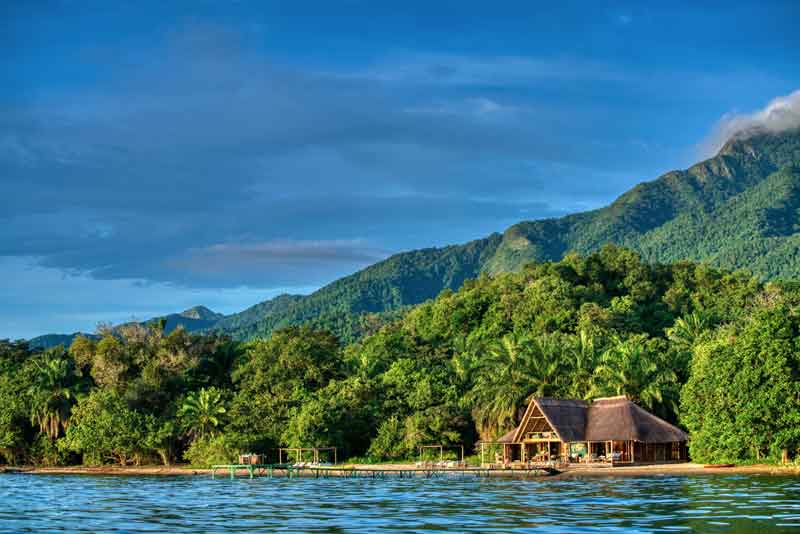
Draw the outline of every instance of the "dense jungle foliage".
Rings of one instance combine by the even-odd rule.
[[[269,452],[278,446],[338,446],[341,457],[390,460],[414,457],[418,444],[466,444],[468,449],[480,438],[494,438],[516,425],[527,400],[534,395],[581,398],[626,394],[644,407],[690,431],[692,458],[704,462],[777,459],[785,448],[793,455],[800,446],[800,284],[763,283],[745,273],[724,271],[696,263],[647,264],[633,251],[609,245],[587,256],[569,254],[561,261],[530,264],[518,272],[478,277],[417,306],[355,343],[344,345],[330,332],[303,325],[276,330],[270,337],[244,342],[175,330],[165,334],[164,321],[100,332],[99,340],[79,337],[70,345],[33,353],[24,342],[0,342],[0,453],[7,462],[45,464],[88,463],[190,462],[196,465],[230,461],[239,451]]]

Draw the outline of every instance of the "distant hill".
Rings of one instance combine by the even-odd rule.
[[[182,312],[146,320],[138,324],[149,324],[160,319],[166,319],[165,332],[171,332],[180,326],[189,331],[199,331],[211,329],[216,323],[226,316],[216,313],[204,306],[197,306]],[[47,334],[33,338],[28,341],[30,347],[37,349],[46,349],[60,345],[69,346],[77,335],[82,335],[90,337],[98,337],[93,334],[77,332],[72,334]],[[114,327],[117,328],[131,323],[125,323]]]
[[[208,329],[214,326],[217,322],[225,317],[223,314],[216,313],[203,306],[197,306],[176,314],[171,314],[144,322],[144,324],[150,323],[159,319],[166,319],[165,331],[170,332],[179,327],[183,327],[186,331],[198,331]]]
[[[90,337],[97,337],[92,334],[78,332],[71,334],[47,334],[35,337],[27,341],[31,349],[38,350],[43,350],[61,345],[68,347],[77,336],[82,335]]]
[[[477,277],[488,260],[495,252],[502,238],[498,233],[485,238],[460,245],[418,250],[395,255],[349,276],[340,279],[307,296],[282,296],[255,306],[239,314],[232,314],[216,326],[236,338],[244,339],[268,334],[275,329],[305,322],[331,329],[344,340],[351,340],[359,337],[371,328],[375,320],[391,318],[405,308],[436,296],[444,289],[458,289],[465,280]],[[237,326],[237,322],[243,319],[244,326]]]
[[[260,303],[250,307],[243,311],[226,316],[219,320],[214,325],[211,329],[234,334],[239,338],[249,338],[257,332],[257,325],[262,322],[268,320],[272,315],[285,313],[290,307],[305,297],[298,295],[283,294],[271,299]]]

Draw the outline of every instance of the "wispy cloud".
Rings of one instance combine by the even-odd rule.
[[[346,74],[350,77],[357,77],[385,82],[399,82],[415,84],[455,85],[470,86],[501,86],[505,87],[531,84],[550,81],[573,81],[584,80],[614,82],[631,81],[631,74],[603,62],[574,58],[511,56],[473,57],[439,54],[416,54],[384,59],[367,69]]]
[[[708,156],[715,154],[728,141],[734,138],[745,138],[752,135],[765,132],[778,133],[794,129],[800,128],[800,89],[787,95],[778,97],[769,102],[765,107],[750,113],[728,113],[721,118],[714,128],[712,133],[702,144],[702,151]]]
[[[390,254],[362,239],[346,240],[279,240],[263,242],[239,242],[221,243],[185,250],[166,260],[166,264],[173,269],[189,273],[195,279],[206,279],[209,285],[218,285],[231,278],[254,281],[267,286],[297,285],[310,282],[318,284],[332,276],[343,275],[386,258]],[[319,267],[324,265],[324,271]]]

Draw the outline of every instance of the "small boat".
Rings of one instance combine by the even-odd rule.
[[[730,463],[726,463],[724,464],[706,464],[705,463],[704,468],[730,468],[735,466],[736,465]]]

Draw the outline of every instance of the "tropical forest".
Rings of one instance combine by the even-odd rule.
[[[469,455],[478,441],[494,439],[516,426],[530,397],[582,398],[623,395],[690,433],[690,457],[699,462],[769,462],[796,455],[800,442],[800,283],[762,280],[746,272],[726,270],[695,262],[652,263],[630,249],[608,244],[589,254],[568,253],[562,260],[527,263],[520,271],[481,275],[419,304],[372,320],[360,336],[345,342],[329,330],[309,325],[292,325],[249,340],[235,340],[221,333],[195,333],[181,327],[168,331],[165,320],[100,329],[94,336],[76,336],[70,344],[35,350],[22,340],[0,343],[0,455],[6,463],[47,465],[154,464],[186,463],[197,466],[231,462],[242,452],[270,454],[278,447],[339,447],[339,457],[363,463],[412,459],[421,444],[465,445]]]

